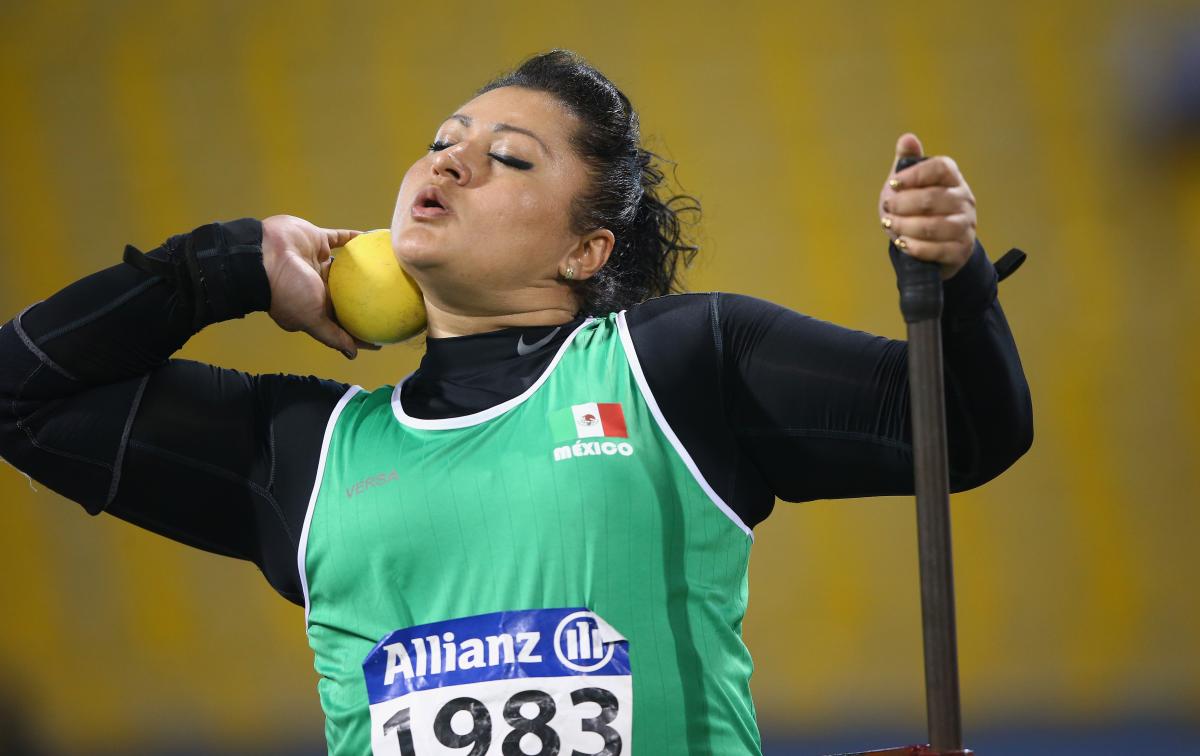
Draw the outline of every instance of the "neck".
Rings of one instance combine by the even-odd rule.
[[[427,315],[427,336],[434,338],[455,337],[483,333],[513,327],[528,327],[560,325],[569,322],[575,318],[577,314],[572,306],[567,305],[544,307],[508,313],[489,313],[483,314],[464,312],[443,308],[426,298],[425,303]]]

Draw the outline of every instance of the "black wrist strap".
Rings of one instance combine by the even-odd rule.
[[[1027,257],[1026,253],[1017,248],[1012,248],[998,259],[994,264],[997,275],[998,281],[1002,281],[1016,271],[1025,261]]]

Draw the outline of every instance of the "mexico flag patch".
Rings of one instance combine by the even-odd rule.
[[[556,440],[562,442],[585,438],[628,438],[624,414],[620,403],[600,403],[592,402],[576,405],[553,412],[550,417],[551,429]]]

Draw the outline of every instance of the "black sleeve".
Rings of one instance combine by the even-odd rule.
[[[766,518],[776,497],[790,501],[913,493],[913,481],[906,343],[840,327],[752,297],[727,294],[669,296],[644,303],[629,312],[630,332],[650,385],[666,418],[712,487],[750,527]],[[944,285],[943,341],[951,488],[957,492],[981,485],[1007,469],[1033,443],[1031,398],[1014,341],[998,300],[996,271],[978,242],[968,264]]]
[[[248,374],[190,361],[169,359],[192,335],[209,324],[268,309],[271,295],[262,262],[260,222],[245,219],[223,224],[211,224],[172,238],[145,256],[129,246],[123,262],[75,282],[48,299],[30,306],[0,328],[0,453],[11,465],[94,513],[106,512],[183,543],[257,563],[277,592],[301,604],[295,549],[328,415],[347,386],[310,377]]]

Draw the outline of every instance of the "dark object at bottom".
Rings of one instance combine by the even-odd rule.
[[[972,756],[974,752],[968,749],[936,751],[927,745],[911,745],[911,746],[834,755],[835,756]]]

